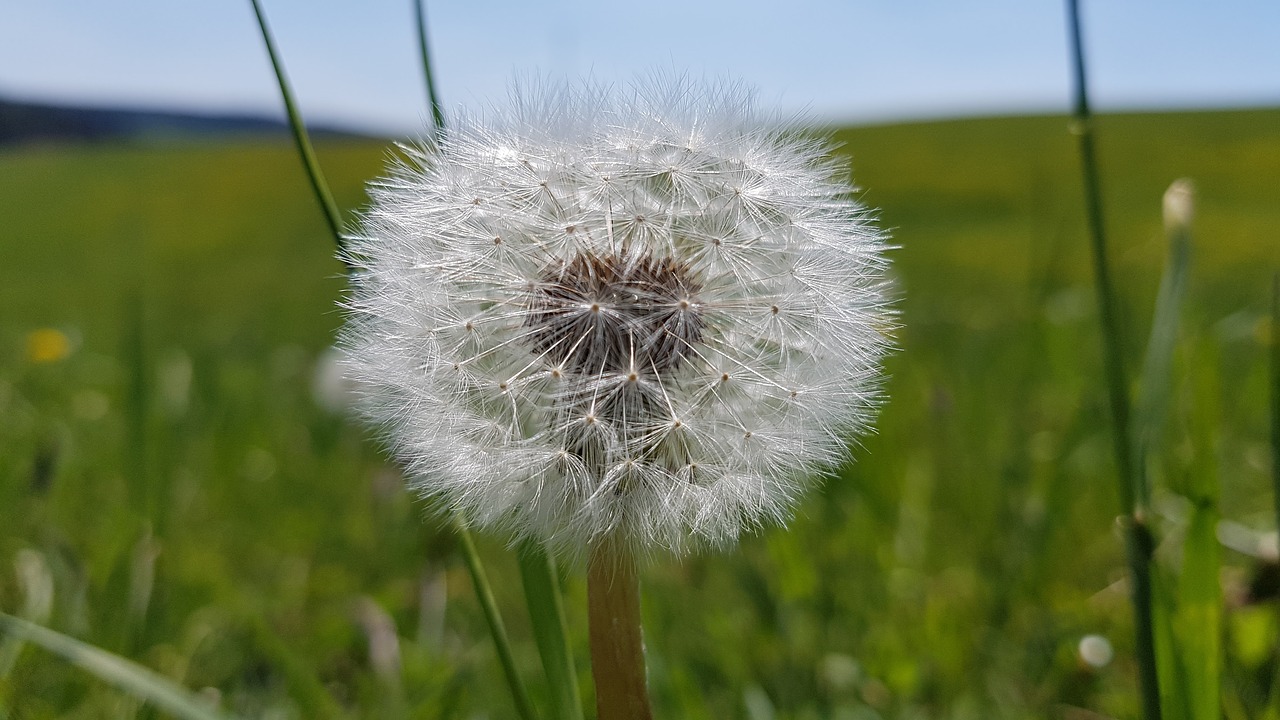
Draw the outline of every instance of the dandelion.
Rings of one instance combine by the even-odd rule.
[[[733,543],[744,531],[785,520],[812,475],[840,461],[875,407],[888,323],[883,235],[853,196],[844,165],[830,158],[827,145],[754,111],[748,94],[734,87],[655,83],[614,90],[589,86],[544,87],[515,92],[511,110],[457,121],[439,143],[412,149],[369,189],[373,202],[346,253],[353,273],[346,364],[364,395],[366,412],[380,426],[418,491],[478,527],[538,542],[569,556],[589,554],[588,597],[597,703],[600,718],[648,718],[634,558],[662,550],[674,553]]]
[[[828,146],[754,112],[749,96],[738,88],[677,83],[626,88],[544,87],[515,93],[510,111],[459,120],[440,144],[414,148],[369,190],[374,201],[348,251],[355,270],[346,339],[348,367],[366,395],[366,408],[421,492],[481,527],[539,541],[572,555],[608,539],[630,554],[729,544],[750,528],[784,521],[810,477],[844,458],[851,437],[865,428],[874,407],[887,323],[884,237],[852,194],[845,166],[827,156]]]
[[[26,336],[25,355],[28,361],[35,364],[46,364],[58,362],[69,356],[73,349],[72,341],[66,334],[56,328],[42,328],[32,331]]]

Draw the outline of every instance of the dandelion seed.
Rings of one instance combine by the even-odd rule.
[[[355,271],[345,341],[348,368],[364,390],[368,415],[379,425],[421,494],[460,512],[475,526],[535,539],[572,554],[606,539],[633,553],[728,544],[753,527],[785,521],[812,475],[844,459],[850,439],[866,428],[878,399],[878,379],[889,323],[883,234],[853,197],[845,166],[829,157],[829,147],[754,111],[749,96],[735,88],[678,83],[607,90],[590,85],[517,91],[511,111],[460,120],[439,144],[413,149],[370,189],[373,202],[348,250]]]

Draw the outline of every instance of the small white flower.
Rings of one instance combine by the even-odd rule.
[[[1163,214],[1164,224],[1167,232],[1182,231],[1188,230],[1194,218],[1195,188],[1193,181],[1188,178],[1181,178],[1174,181],[1166,191],[1163,197]]]
[[[422,495],[441,501],[479,527],[535,538],[572,553],[609,536],[637,552],[733,542],[745,529],[786,520],[808,477],[844,459],[852,434],[864,430],[876,403],[890,312],[887,307],[883,235],[852,196],[845,165],[829,157],[827,145],[754,112],[748,95],[734,87],[655,83],[618,89],[561,86],[514,93],[511,110],[457,121],[441,143],[415,149],[370,189],[373,203],[348,251],[355,270],[346,339],[349,369],[365,390],[368,415],[379,424]]]
[[[1108,665],[1114,657],[1114,652],[1111,644],[1105,636],[1094,634],[1090,634],[1081,638],[1078,644],[1078,654],[1082,662],[1094,669],[1100,669]]]

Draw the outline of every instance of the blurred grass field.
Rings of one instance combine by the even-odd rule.
[[[22,613],[45,577],[54,591],[44,624],[145,664],[248,717],[504,718],[514,716],[489,637],[451,538],[404,489],[369,433],[316,403],[315,370],[343,317],[335,307],[346,283],[292,147],[283,141],[46,146],[0,149],[0,611]],[[733,552],[657,564],[644,573],[644,611],[655,711],[664,718],[1086,718],[1137,714],[1130,620],[1094,300],[1074,144],[1063,116],[964,120],[836,131],[868,203],[893,232],[902,324],[878,431],[856,451],[856,461],[807,498],[789,528],[764,531]],[[1221,518],[1260,532],[1274,529],[1267,436],[1266,322],[1271,273],[1280,267],[1280,110],[1103,116],[1097,122],[1115,275],[1122,295],[1131,369],[1141,358],[1166,249],[1159,202],[1171,180],[1190,176],[1198,190],[1190,289],[1176,355],[1170,414],[1153,465],[1161,574],[1176,589],[1190,511],[1216,483]],[[1259,719],[1275,688],[1280,606],[1256,601],[1258,559],[1223,550],[1223,717]],[[135,700],[32,646],[7,665],[0,645],[0,718],[158,718]],[[547,705],[514,561],[500,539],[484,538],[481,548],[536,704]],[[317,149],[340,206],[355,210],[388,156],[388,145],[333,141]],[[565,568],[566,606],[584,692],[590,690],[582,568]],[[1088,633],[1108,637],[1116,658],[1099,669],[1081,661],[1076,645]]]

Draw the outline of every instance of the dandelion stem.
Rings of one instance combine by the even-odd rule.
[[[515,662],[502,619],[482,564],[469,531],[462,521],[455,518],[455,530],[458,535],[463,556],[471,576],[475,592],[489,626],[502,667],[512,693],[517,712],[523,720],[535,720],[536,716],[526,690],[516,670]]]
[[[434,81],[428,43],[425,0],[415,0],[415,11],[421,60],[424,73],[424,79],[430,107],[432,114],[434,131],[437,141],[445,131],[445,122],[442,108]]]
[[[588,576],[589,629],[593,676],[595,680],[598,720],[648,720],[652,717],[646,686],[645,658],[641,631],[638,575],[633,559],[618,551],[611,543],[605,542],[595,548],[589,561]]]
[[[1073,130],[1077,136],[1082,168],[1086,210],[1090,233],[1097,297],[1102,325],[1104,358],[1113,423],[1113,441],[1124,511],[1129,514],[1123,518],[1135,616],[1136,649],[1144,720],[1159,720],[1161,716],[1152,607],[1151,563],[1155,543],[1146,522],[1148,495],[1145,479],[1137,470],[1131,436],[1128,384],[1122,356],[1122,347],[1117,308],[1107,258],[1104,216],[1087,89],[1078,0],[1067,0],[1075,91]]]
[[[290,86],[259,0],[250,0],[254,10],[273,69],[275,73],[297,148],[312,188],[339,250],[344,248],[341,216],[320,169],[306,129],[296,105]]]

